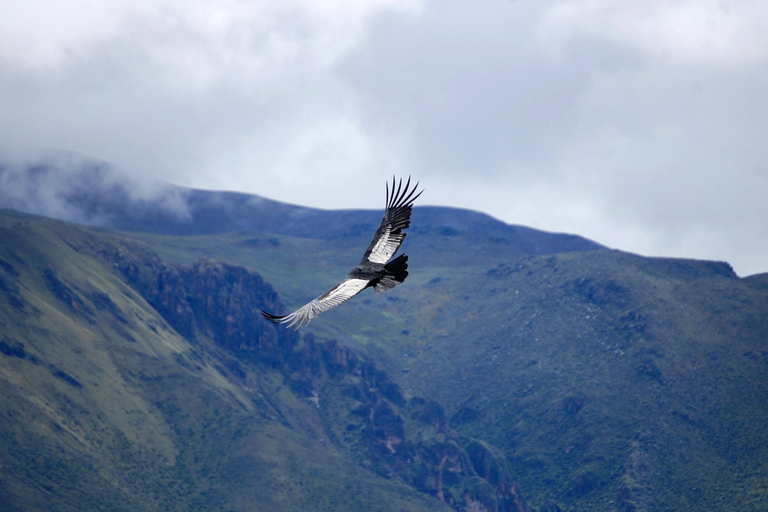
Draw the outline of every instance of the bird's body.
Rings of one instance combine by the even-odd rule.
[[[282,323],[298,328],[307,324],[318,315],[345,302],[368,287],[373,287],[376,292],[388,291],[404,281],[408,275],[407,268],[408,257],[404,254],[392,259],[407,235],[404,231],[410,224],[410,217],[413,203],[422,193],[416,194],[418,183],[410,190],[410,178],[403,188],[402,179],[397,185],[393,178],[391,194],[387,184],[387,197],[385,213],[373,239],[359,264],[351,270],[345,279],[337,285],[292,313],[279,317],[262,310],[262,316],[275,323]]]

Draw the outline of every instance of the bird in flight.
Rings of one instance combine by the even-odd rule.
[[[408,256],[404,254],[392,259],[406,237],[405,229],[409,227],[413,202],[420,196],[423,190],[417,193],[418,183],[411,189],[410,184],[410,176],[404,187],[401,178],[397,184],[393,176],[391,191],[386,183],[386,209],[380,224],[360,263],[352,269],[344,280],[326,292],[290,314],[282,316],[274,315],[262,310],[262,315],[271,322],[285,324],[289,327],[293,326],[297,329],[307,324],[320,314],[342,304],[368,287],[373,287],[376,292],[386,292],[404,281],[408,275]]]

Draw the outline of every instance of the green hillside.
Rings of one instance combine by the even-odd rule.
[[[399,311],[412,326],[404,382],[405,388],[444,403],[455,429],[490,442],[506,453],[514,474],[531,500],[549,495],[573,510],[617,509],[622,510],[763,510],[768,500],[768,436],[768,296],[761,277],[738,279],[726,264],[641,257],[610,251],[532,258],[422,289]]]
[[[5,210],[0,213],[0,500],[3,510],[372,510],[547,511],[765,510],[768,505],[768,394],[768,274],[739,279],[725,263],[649,258],[608,250],[579,238],[504,227],[483,217],[417,208],[404,250],[410,255],[411,274],[404,285],[382,296],[370,291],[327,313],[297,333],[263,322],[258,311],[286,312],[334,285],[359,259],[373,229],[366,224],[335,228],[311,237],[291,225],[272,232],[264,225],[233,231],[184,234],[120,232],[84,227]]]
[[[0,344],[2,378],[0,504],[9,510],[449,510],[481,507],[486,510],[528,510],[518,485],[510,479],[504,458],[478,440],[456,433],[447,425],[443,408],[431,400],[405,396],[399,386],[371,360],[334,339],[303,336],[265,322],[257,312],[283,308],[276,293],[260,276],[242,267],[208,260],[185,266],[162,261],[141,242],[113,234],[86,230],[65,223],[6,211],[0,215],[1,244],[2,336]]]
[[[766,275],[740,278],[724,263],[642,257],[606,249],[531,255],[485,233],[455,233],[437,226],[409,238],[404,249],[411,257],[411,276],[405,286],[386,296],[365,295],[315,321],[307,331],[334,336],[375,358],[410,394],[431,398],[444,405],[452,427],[463,434],[487,441],[504,453],[512,475],[534,505],[553,500],[564,510],[699,510],[712,505],[762,511],[768,501],[767,437],[768,299]],[[243,244],[244,233],[195,238],[142,237],[168,258],[211,256],[255,267],[272,281],[290,306],[298,306],[333,284],[354,263],[365,243],[345,245],[343,239],[276,238],[271,244]],[[265,255],[287,254],[288,261]]]
[[[98,256],[137,251],[139,266],[156,263],[140,249],[115,239],[97,237],[64,223],[5,212],[0,215],[0,452],[0,501],[3,510],[383,510],[443,510],[445,505],[394,480],[388,480],[358,466],[329,440],[316,406],[287,387],[284,369],[244,357],[243,363],[218,348],[196,328],[193,339],[183,337],[139,293]]]

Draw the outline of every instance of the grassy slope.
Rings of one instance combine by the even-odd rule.
[[[413,290],[434,280],[448,279],[483,271],[501,262],[514,261],[527,255],[519,246],[534,250],[541,244],[547,250],[557,250],[557,243],[550,240],[550,235],[532,236],[523,228],[521,234],[501,232],[494,221],[488,231],[475,232],[463,226],[461,230],[439,225],[413,226],[402,248],[409,256],[410,273],[407,285],[386,296],[379,296],[368,290],[345,306],[320,317],[304,330],[323,336],[337,338],[360,349],[377,358],[389,372],[402,371],[399,346],[406,340],[401,333],[409,329],[409,322],[385,308],[378,307],[382,301],[407,301]],[[326,239],[303,238],[264,232],[238,232],[210,235],[184,236],[162,235],[133,232],[126,234],[148,243],[161,258],[172,262],[189,264],[201,258],[211,258],[245,266],[258,272],[276,288],[288,308],[299,307],[339,282],[358,261],[369,243],[373,228],[362,230],[355,227],[348,236],[336,236]],[[430,219],[430,208],[424,215],[418,209],[413,213],[416,219],[420,214]],[[590,245],[584,241],[576,245]],[[567,239],[565,245],[572,245]]]
[[[429,305],[401,313],[411,315],[417,339],[412,345],[409,372],[404,378],[406,387],[444,403],[458,431],[489,441],[506,452],[516,476],[532,500],[549,495],[577,510],[590,510],[623,500],[641,510],[699,510],[712,506],[743,510],[762,510],[768,499],[764,483],[768,479],[766,429],[768,410],[766,402],[768,364],[768,296],[747,282],[728,274],[727,267],[715,264],[646,258],[606,251],[537,258],[432,287],[413,303]],[[446,326],[441,333],[432,326]]]
[[[485,440],[504,453],[529,502],[539,506],[551,496],[566,510],[698,510],[704,508],[763,510],[766,505],[766,404],[768,279],[763,275],[737,280],[724,265],[677,260],[649,259],[607,250],[529,257],[499,237],[432,230],[406,240],[413,270],[406,285],[386,295],[366,294],[312,322],[307,331],[338,338],[373,354],[410,394],[434,397],[446,406],[453,426],[466,435]],[[294,496],[290,503],[310,504],[319,497],[288,487],[297,481],[285,476],[298,468],[305,470],[299,481],[318,483],[338,502],[348,496],[335,482],[380,482],[324,446],[307,404],[280,387],[280,376],[264,374],[261,400],[280,398],[265,417],[236,391],[214,393],[235,419],[229,424],[206,427],[224,450],[252,446],[247,464],[210,458],[194,467],[227,475],[198,496],[200,503],[225,495],[264,504],[272,493],[252,489],[243,498],[240,476],[248,467],[270,482],[284,482],[278,496]],[[188,262],[207,256],[255,268],[274,284],[289,306],[297,306],[334,284],[354,264],[368,241],[366,235],[316,240],[263,233],[234,233],[219,235],[184,237],[134,234],[170,261]],[[136,297],[119,300],[122,284],[105,287],[112,274],[106,273],[95,288],[110,294],[127,320],[132,307],[145,315],[126,329],[139,342],[128,342],[126,354],[135,354],[143,336],[132,334],[148,321],[162,334],[167,327]],[[182,434],[163,435],[161,426],[187,422],[195,433],[218,417],[203,403],[193,412],[150,423],[155,453],[164,446],[162,439],[170,438],[177,453]],[[46,307],[62,308],[41,282],[40,271],[51,261],[24,247],[34,269],[23,281],[38,282],[34,293]],[[169,356],[153,355],[165,364],[157,369],[158,375],[172,367],[198,385],[217,390],[216,372],[204,378]],[[43,383],[74,392],[45,366],[5,357],[3,371],[22,365],[38,368]],[[203,478],[186,464],[173,466],[181,495]],[[70,250],[50,231],[39,235],[42,254]],[[56,271],[62,282],[97,279],[89,262],[76,276]],[[142,379],[127,380],[131,386],[150,386],[127,395],[151,396],[159,390]],[[74,340],[93,327],[83,321],[60,332]],[[34,337],[17,330],[11,333],[35,354]],[[328,461],[336,461],[343,477],[326,479]],[[276,411],[290,411],[292,429],[282,428]],[[28,406],[5,373],[15,401]],[[378,498],[390,503],[390,487],[382,487]],[[137,364],[125,356],[121,369]],[[125,420],[110,416],[110,424],[121,425]],[[180,399],[180,410],[195,400]],[[5,246],[22,251],[17,240]],[[260,424],[254,432],[242,424]],[[152,471],[159,471],[156,461],[148,464]],[[64,349],[56,357],[71,358]],[[41,426],[42,439],[51,434]]]
[[[365,295],[313,322],[308,331],[334,336],[366,349],[412,394],[435,398],[446,406],[455,429],[502,449],[531,503],[540,505],[550,496],[568,510],[614,509],[659,510],[696,510],[710,506],[761,511],[768,503],[765,437],[768,412],[765,402],[768,365],[768,303],[765,280],[760,276],[737,280],[724,265],[677,260],[643,258],[607,250],[529,257],[499,238],[434,231],[409,238],[405,249],[411,256],[412,275],[406,285],[385,296]],[[191,238],[143,237],[166,258],[214,257],[250,266],[263,273],[292,307],[312,298],[342,277],[368,242],[366,238],[317,240],[260,234],[257,238],[274,242],[243,244],[246,233]]]
[[[388,481],[359,468],[324,439],[321,418],[312,404],[290,392],[277,372],[257,366],[248,366],[249,390],[230,383],[187,341],[179,336],[139,295],[87,253],[119,241],[92,236],[62,223],[5,212],[0,217],[0,339],[5,350],[0,355],[0,502],[5,510],[442,510],[441,504],[396,482]]]

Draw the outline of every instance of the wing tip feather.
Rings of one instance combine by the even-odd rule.
[[[281,315],[274,315],[264,310],[261,310],[261,315],[267,320],[271,322],[276,324],[283,323],[288,315],[279,316]]]
[[[420,182],[418,181],[411,189],[411,176],[409,175],[403,188],[403,178],[397,179],[393,174],[392,186],[390,190],[388,182],[386,184],[386,206],[387,210],[395,209],[412,206],[413,202],[425,191],[423,189],[419,191],[418,189]]]

